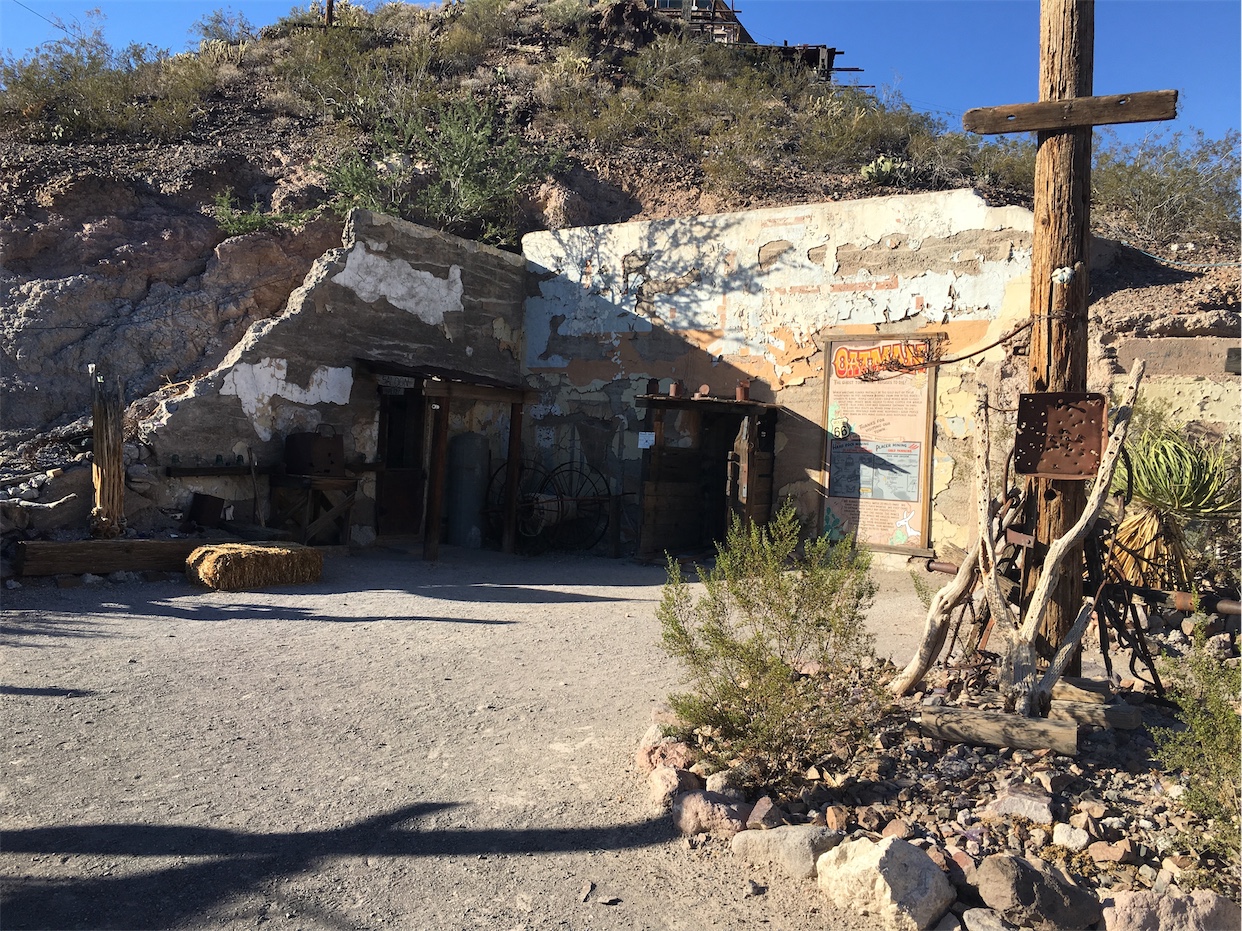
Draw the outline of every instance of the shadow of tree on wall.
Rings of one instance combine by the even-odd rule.
[[[625,849],[660,845],[673,837],[669,818],[598,828],[535,829],[421,830],[408,823],[456,806],[452,803],[415,803],[333,830],[280,833],[253,833],[235,830],[171,825],[113,824],[33,828],[5,832],[4,845],[7,853],[68,856],[93,855],[122,858],[173,857],[212,858],[208,860],[121,877],[10,880],[0,905],[7,931],[42,928],[157,929],[177,926],[217,904],[273,879],[314,869],[323,858],[356,857],[406,858]],[[324,916],[325,923],[353,927],[355,923],[342,917]]]

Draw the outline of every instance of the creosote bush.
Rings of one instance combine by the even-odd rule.
[[[1228,666],[1207,650],[1204,636],[1198,633],[1192,650],[1180,659],[1164,659],[1161,672],[1170,684],[1170,697],[1178,706],[1184,729],[1164,728],[1154,729],[1157,759],[1168,772],[1180,772],[1185,789],[1182,802],[1189,809],[1210,822],[1210,829],[1194,838],[1197,847],[1229,858],[1236,876],[1239,863],[1240,800],[1238,771],[1242,748],[1239,714],[1239,693],[1242,683],[1238,666]],[[1207,619],[1203,615],[1196,615],[1199,630]]]
[[[768,525],[762,527],[734,520],[713,567],[700,569],[704,592],[696,597],[672,558],[659,612],[664,650],[683,665],[689,690],[670,696],[670,704],[679,717],[684,735],[710,759],[722,765],[748,765],[768,785],[788,784],[843,744],[857,740],[881,714],[881,693],[870,634],[864,625],[864,614],[877,589],[869,574],[870,554],[846,541],[833,544],[824,538],[809,540],[799,555],[799,526],[793,505],[786,505]]]

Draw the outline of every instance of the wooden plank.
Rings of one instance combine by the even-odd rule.
[[[1178,93],[1175,89],[1116,95],[1086,96],[994,107],[976,108],[966,111],[963,120],[964,129],[969,132],[988,134],[1031,131],[1051,131],[1136,122],[1169,120],[1175,118]]]
[[[428,494],[423,557],[428,561],[438,560],[440,544],[442,507],[446,481],[449,429],[449,417],[448,404],[442,401],[434,406],[433,431],[433,442],[430,461],[431,472]]]
[[[1051,697],[1054,702],[1061,701],[1087,702],[1097,704],[1107,703],[1111,694],[1111,688],[1106,681],[1102,682],[1103,690],[1090,687],[1084,687],[1075,683],[1084,682],[1095,683],[1099,680],[1090,680],[1076,679],[1072,677],[1063,677],[1052,687]]]
[[[1077,726],[1071,722],[1053,721],[1029,718],[1016,714],[1008,714],[947,707],[926,707],[921,709],[919,728],[928,736],[953,742],[975,745],[1029,749],[1050,749],[1066,755],[1075,755],[1077,751]]]
[[[101,575],[116,571],[184,571],[186,560],[193,550],[209,542],[198,538],[159,540],[99,540],[62,542],[40,541],[22,541],[18,543],[18,573],[27,576],[40,576],[89,573]]]
[[[434,399],[445,398],[465,400],[517,404],[536,401],[538,396],[537,392],[521,389],[514,389],[480,385],[474,385],[456,382],[427,380],[424,384],[425,397]]]
[[[1142,723],[1142,714],[1138,707],[1123,703],[1115,704],[1052,700],[1048,715],[1048,720],[1067,721],[1094,726],[1130,730],[1139,728]]]

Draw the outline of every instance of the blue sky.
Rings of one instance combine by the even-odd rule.
[[[844,51],[836,64],[864,68],[862,75],[840,75],[841,80],[897,89],[917,109],[936,112],[953,128],[960,128],[962,112],[972,107],[1018,103],[1037,99],[1039,3],[1035,0],[736,0],[742,21],[759,42],[828,44]],[[1133,140],[1148,132],[1202,129],[1215,138],[1239,127],[1242,108],[1242,5],[1236,0],[1098,0],[1096,10],[1094,93],[1099,95],[1174,88],[1180,92],[1178,120],[1117,129],[1124,140]],[[18,55],[58,34],[45,19],[84,20],[86,11],[97,7],[103,11],[105,34],[114,46],[136,41],[179,51],[190,45],[192,23],[215,8],[242,11],[256,26],[273,22],[298,4],[285,0],[0,0],[0,48]]]

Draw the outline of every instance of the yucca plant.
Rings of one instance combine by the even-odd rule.
[[[1197,440],[1170,428],[1156,428],[1143,432],[1130,451],[1129,460],[1118,473],[1114,483],[1114,491],[1132,490],[1132,499],[1115,533],[1112,567],[1116,576],[1137,585],[1185,590],[1192,581],[1191,555],[1186,540],[1186,528],[1190,522],[1222,522],[1237,517],[1240,505],[1238,465],[1226,444]]]

